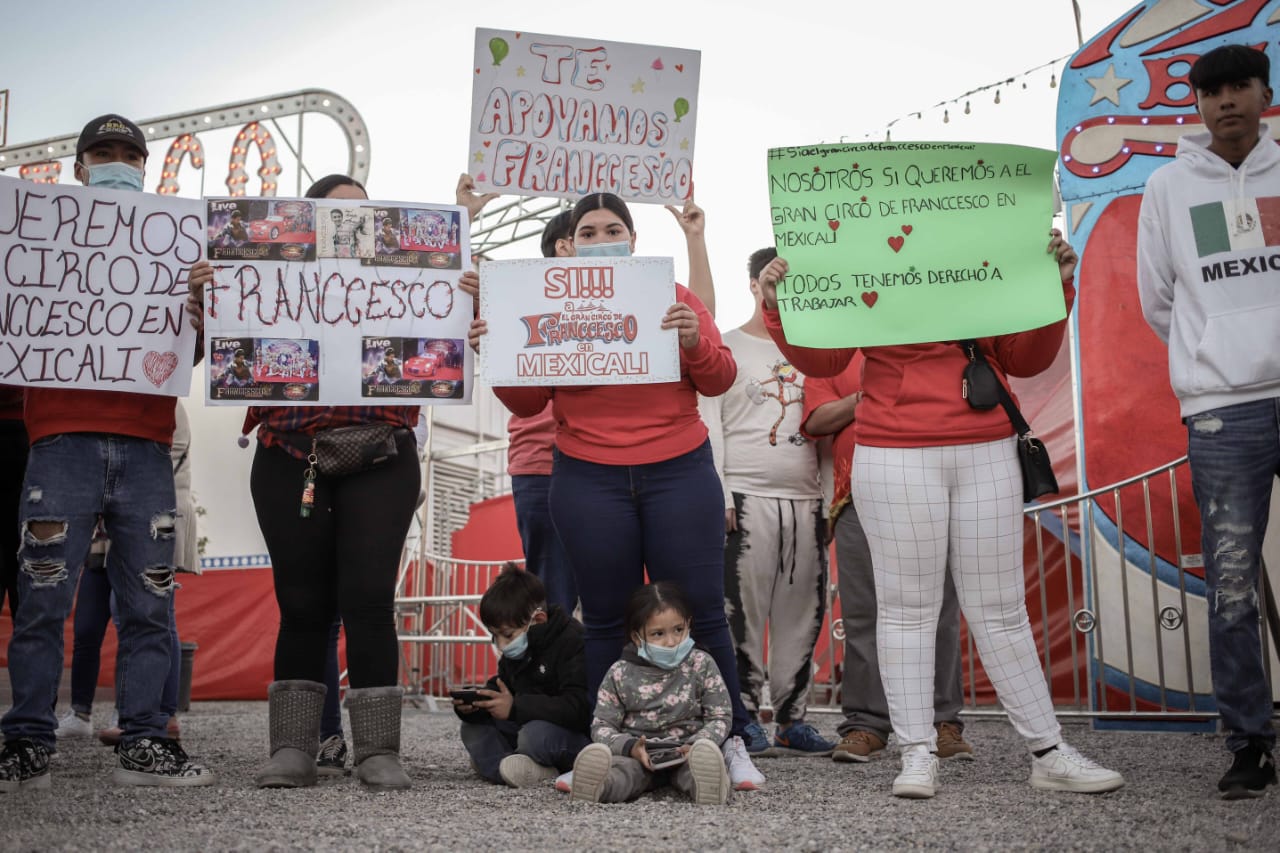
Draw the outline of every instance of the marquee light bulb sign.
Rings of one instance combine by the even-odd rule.
[[[367,179],[369,164],[369,144],[367,128],[353,105],[337,94],[326,90],[308,90],[137,122],[147,136],[154,163],[159,141],[172,140],[162,161],[157,194],[176,195],[180,190],[179,176],[185,166],[202,171],[207,160],[206,149],[197,133],[239,127],[231,145],[225,184],[231,197],[245,196],[250,189],[252,164],[257,162],[256,175],[260,180],[259,195],[270,198],[277,194],[282,167],[279,160],[277,142],[265,124],[268,120],[319,112],[335,121],[345,136],[348,149],[347,174],[362,182]],[[78,133],[0,149],[0,171],[17,165],[19,177],[36,182],[57,183],[61,176],[63,159],[74,157]],[[296,154],[302,160],[301,136],[300,132]]]

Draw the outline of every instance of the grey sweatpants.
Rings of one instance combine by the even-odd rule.
[[[841,613],[844,630],[844,668],[841,691],[844,719],[837,729],[842,736],[852,731],[869,731],[886,742],[892,727],[879,669],[876,645],[876,624],[877,604],[871,555],[865,534],[853,503],[849,503],[837,518],[834,532]],[[947,572],[936,638],[937,646],[934,679],[934,723],[949,722],[962,726],[959,715],[963,702],[959,632],[960,611],[952,576]]]
[[[743,703],[753,715],[758,714],[767,677],[775,721],[784,725],[804,719],[810,690],[814,649],[826,612],[827,555],[824,541],[825,523],[821,499],[783,499],[733,493],[738,529],[728,534],[725,549],[725,604],[735,648]],[[765,662],[766,625],[769,632],[768,666]]]
[[[638,797],[646,792],[668,784],[687,795],[692,796],[693,778],[688,762],[666,770],[651,773],[635,758],[613,755],[600,802],[605,803],[622,803]]]

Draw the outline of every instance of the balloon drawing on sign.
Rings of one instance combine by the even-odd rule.
[[[506,40],[500,37],[490,38],[489,47],[494,61],[493,66],[499,66],[509,53],[509,46]]]
[[[676,117],[676,122],[680,122],[683,116],[685,116],[689,111],[689,103],[687,99],[683,97],[679,97],[675,99],[673,106]]]
[[[655,58],[651,65],[652,68],[659,71],[664,70],[664,65],[661,58]]]

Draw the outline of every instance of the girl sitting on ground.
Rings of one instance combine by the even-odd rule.
[[[593,802],[624,802],[667,784],[689,796],[696,804],[725,804],[730,783],[720,746],[728,734],[732,716],[730,696],[712,656],[695,646],[690,635],[691,608],[679,587],[672,582],[659,582],[637,588],[630,597],[623,616],[630,643],[624,647],[622,658],[610,667],[599,689],[591,734],[594,742],[579,752],[573,769],[572,799]],[[663,770],[658,750],[649,751],[654,740],[673,742],[661,751],[680,763]]]

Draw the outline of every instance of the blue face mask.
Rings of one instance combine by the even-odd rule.
[[[85,165],[88,172],[88,186],[135,191],[143,191],[143,171],[122,162],[111,162],[94,165]]]
[[[632,255],[630,241],[619,241],[621,242],[600,243],[580,245],[574,244],[577,257],[627,257]]]
[[[638,650],[638,655],[642,658],[665,670],[673,670],[685,660],[694,647],[694,642],[691,636],[687,635],[677,646],[670,648],[643,643]]]
[[[513,660],[522,659],[526,654],[528,650],[528,632],[534,623],[532,618],[523,632],[517,635],[505,646],[500,651],[503,657]],[[534,611],[535,617],[538,612],[541,612],[541,607]]]

